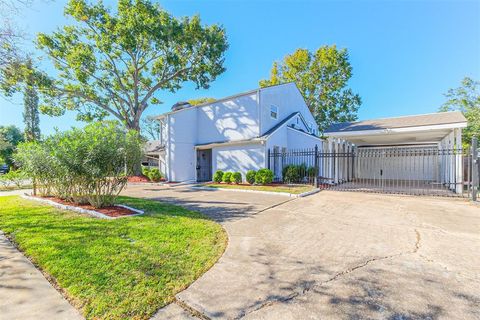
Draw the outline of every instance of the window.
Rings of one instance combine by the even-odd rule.
[[[271,105],[270,110],[270,114],[271,118],[277,120],[278,118],[278,107],[273,105]]]

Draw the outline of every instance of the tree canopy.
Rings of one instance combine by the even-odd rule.
[[[472,137],[475,136],[480,137],[480,82],[467,77],[462,80],[460,87],[451,89],[445,94],[447,100],[440,109],[440,111],[462,111],[468,122],[468,126],[463,129],[463,147],[467,149],[471,142]]]
[[[202,25],[199,16],[188,17],[177,19],[157,5],[147,0],[119,0],[115,13],[101,2],[89,4],[84,0],[70,0],[65,9],[66,16],[74,19],[76,23],[64,27],[50,34],[40,33],[37,38],[37,46],[43,50],[52,61],[57,73],[55,77],[50,77],[41,72],[37,72],[36,78],[43,103],[40,108],[42,112],[51,115],[61,115],[67,110],[77,110],[79,120],[100,119],[110,114],[132,129],[139,130],[141,116],[149,105],[161,103],[157,93],[162,90],[174,92],[181,88],[183,83],[189,81],[195,83],[197,88],[208,88],[210,83],[224,71],[224,53],[228,46],[224,29],[218,25]],[[16,83],[24,78],[18,68],[13,67],[6,71],[10,80],[3,88],[12,93]]]
[[[30,74],[26,80],[23,92],[24,98],[24,108],[23,117],[25,126],[24,135],[26,141],[34,141],[40,139],[40,123],[38,105],[38,95],[34,83],[33,74]],[[26,64],[27,68],[32,68],[32,63],[30,59],[28,59]]]
[[[206,103],[208,103],[216,101],[216,99],[215,98],[207,97],[203,97],[201,98],[191,99],[187,101],[190,105],[194,106]]]
[[[23,135],[20,129],[13,125],[8,126],[0,126],[0,164],[5,163],[9,166],[13,166],[13,161],[12,156],[15,150],[17,145],[24,140]]]
[[[321,133],[333,123],[338,122],[353,121],[357,119],[357,113],[358,109],[361,104],[361,99],[359,95],[354,93],[348,86],[348,82],[352,75],[352,68],[349,61],[348,51],[345,49],[339,49],[334,45],[332,46],[322,46],[313,53],[305,49],[298,49],[293,53],[286,56],[282,62],[274,62],[271,72],[270,78],[259,82],[261,87],[290,82],[295,82],[315,118]]]

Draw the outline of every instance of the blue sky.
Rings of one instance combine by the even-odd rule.
[[[314,50],[321,46],[334,44],[349,51],[354,73],[349,86],[361,95],[363,101],[358,118],[363,119],[435,112],[444,101],[443,93],[452,87],[457,87],[464,75],[480,80],[480,1],[253,1],[176,1],[160,1],[162,6],[175,16],[199,14],[206,24],[219,23],[226,28],[230,47],[227,52],[225,65],[227,69],[207,90],[195,90],[193,86],[187,85],[175,94],[161,93],[157,95],[165,104],[150,107],[145,114],[159,114],[165,112],[177,101],[206,96],[217,98],[256,88],[260,79],[268,77],[272,62],[299,48]],[[63,15],[64,0],[51,1],[39,1],[30,9],[26,10],[18,22],[32,39],[37,32],[50,32],[67,22]],[[14,124],[22,127],[22,106],[20,96],[8,101],[0,97],[0,125]],[[60,118],[41,117],[41,129],[44,134],[50,134],[55,126],[62,130],[81,123],[74,122],[74,114],[70,113]],[[115,1],[104,1],[113,6]]]

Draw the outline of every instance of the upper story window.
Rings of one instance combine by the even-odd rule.
[[[278,118],[278,107],[273,105],[271,105],[270,110],[270,114],[271,118],[277,120]]]

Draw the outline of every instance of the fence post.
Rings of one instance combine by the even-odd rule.
[[[267,149],[267,168],[270,169],[270,149]]]
[[[479,169],[478,148],[478,142],[477,137],[473,137],[471,146],[472,150],[471,154],[472,160],[472,199],[473,201],[477,201],[477,196],[479,181]]]
[[[319,186],[318,179],[319,171],[318,150],[318,145],[315,145],[314,158],[314,168],[315,168],[314,172],[315,176],[314,177],[314,184],[315,188],[318,188]]]

